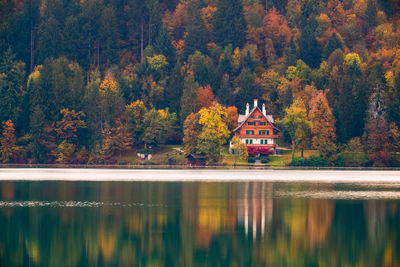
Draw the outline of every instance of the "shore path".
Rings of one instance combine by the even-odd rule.
[[[345,170],[227,170],[193,169],[189,170],[169,169],[79,169],[57,168],[53,169],[45,168],[21,168],[9,169],[5,168],[0,170],[0,181],[20,180],[39,181],[145,181],[180,182],[227,182],[260,181],[285,182],[303,182],[326,183],[383,183],[400,184],[400,171]]]

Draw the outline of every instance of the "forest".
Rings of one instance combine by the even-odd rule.
[[[90,164],[117,163],[121,155],[134,148],[154,148],[166,144],[184,144],[185,153],[205,153],[211,162],[218,162],[220,148],[228,142],[236,125],[238,113],[244,113],[246,103],[256,98],[267,107],[267,113],[273,115],[282,131],[281,144],[300,150],[314,149],[331,165],[343,166],[342,152],[348,151],[366,154],[368,166],[399,166],[400,145],[400,2],[395,0],[96,0],[4,0],[0,2],[0,108],[1,136],[0,157],[2,163],[63,163]]]

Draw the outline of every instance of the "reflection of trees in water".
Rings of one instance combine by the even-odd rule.
[[[0,265],[9,266],[48,266],[154,265],[183,266],[202,265],[219,266],[241,266],[260,265],[279,266],[286,265],[307,266],[311,265],[330,266],[356,265],[367,266],[395,266],[399,264],[400,244],[400,214],[398,203],[394,201],[343,201],[297,198],[274,198],[274,190],[281,189],[296,191],[305,189],[316,190],[316,186],[265,183],[261,182],[235,183],[47,183],[2,183],[0,184],[1,200],[59,200],[94,201],[98,203],[115,203],[119,205],[105,205],[98,207],[20,207],[0,208]]]

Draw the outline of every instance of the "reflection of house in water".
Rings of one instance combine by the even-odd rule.
[[[264,236],[267,227],[271,225],[273,216],[273,183],[261,183],[255,182],[253,183],[247,183],[243,186],[239,188],[238,193],[240,197],[237,204],[238,212],[237,211],[238,228],[243,228],[246,236],[250,235],[253,240],[257,240],[257,236]]]

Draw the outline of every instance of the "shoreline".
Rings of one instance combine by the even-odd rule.
[[[301,170],[248,170],[194,169],[190,170],[186,169],[121,169],[57,168],[0,168],[0,181],[97,181],[101,182],[105,181],[167,182],[299,182],[322,183],[381,183],[400,184],[400,172],[391,170]]]

